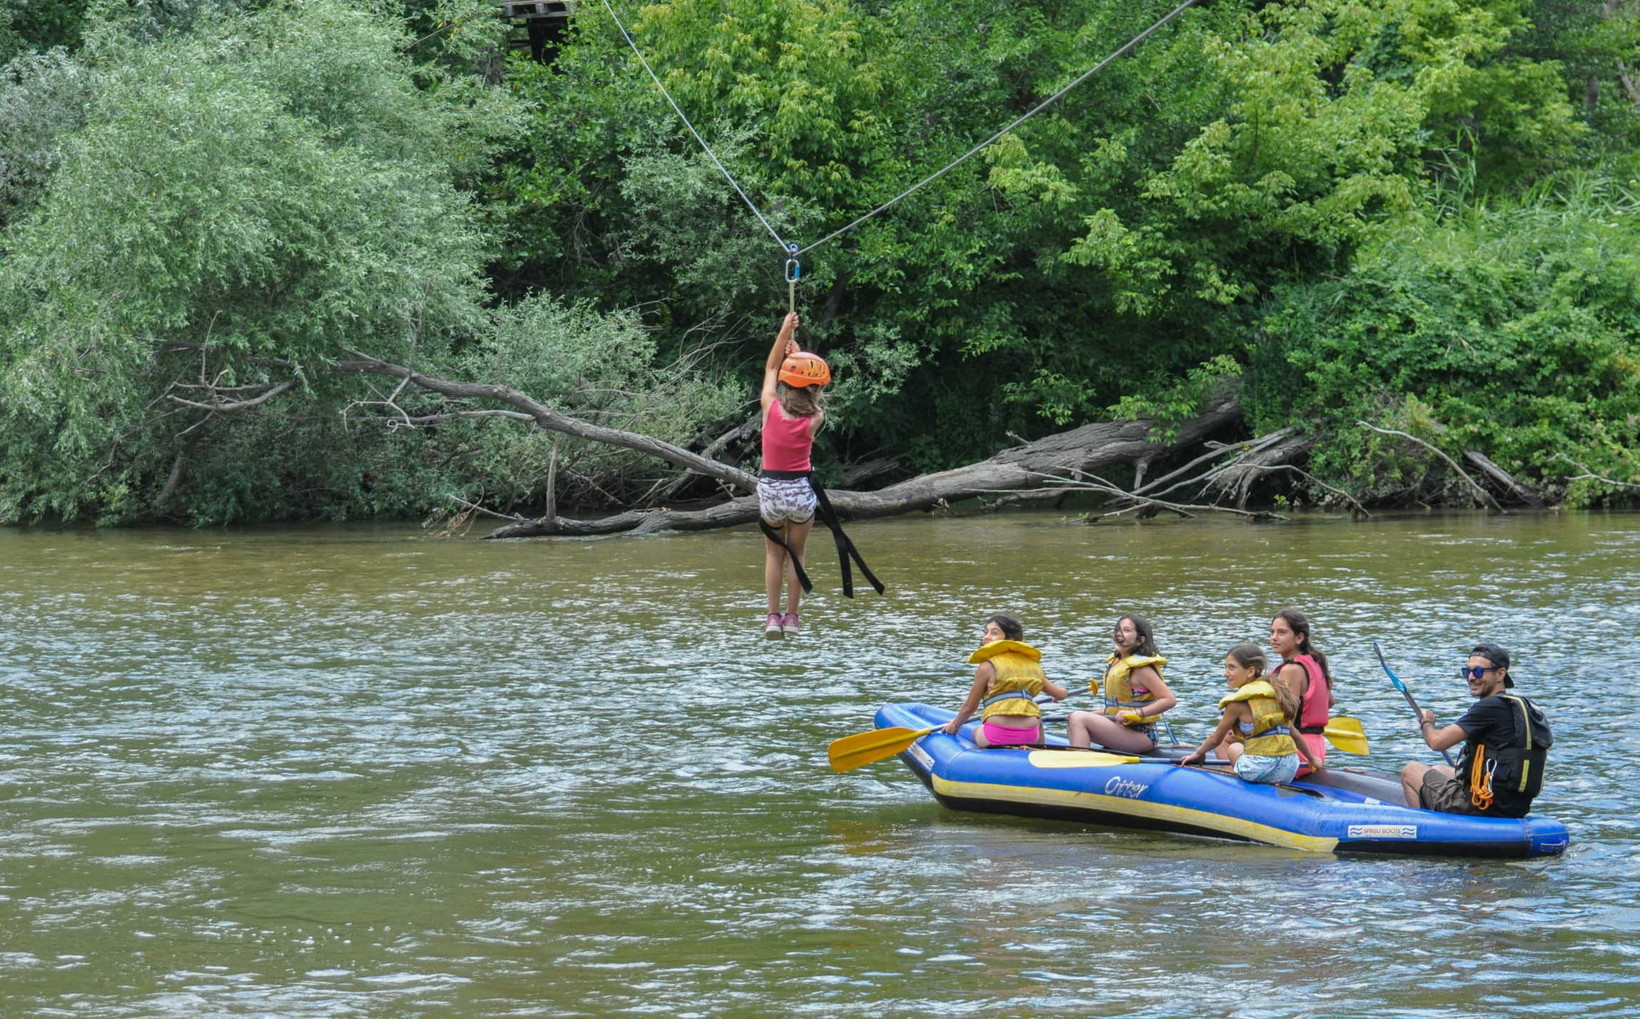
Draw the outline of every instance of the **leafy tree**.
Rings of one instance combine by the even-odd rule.
[[[72,135],[44,198],[5,234],[6,257],[0,273],[0,364],[6,369],[0,403],[10,424],[0,517],[90,511],[125,520],[166,484],[177,458],[225,420],[209,411],[185,411],[167,398],[225,385],[251,396],[286,378],[320,394],[312,368],[352,346],[390,357],[431,357],[481,325],[483,237],[463,195],[452,184],[485,158],[484,137],[502,124],[488,96],[447,81],[439,90],[418,87],[417,70],[398,55],[402,37],[335,0],[313,0],[213,22],[196,34],[141,43],[111,28],[88,41],[86,64],[97,66],[84,127]],[[332,390],[321,403],[347,399]]]
[[[1362,252],[1351,272],[1341,279],[1294,284],[1279,290],[1264,319],[1264,339],[1253,362],[1255,428],[1297,420],[1313,422],[1321,440],[1313,461],[1322,475],[1377,498],[1459,498],[1450,473],[1404,443],[1357,427],[1357,419],[1410,432],[1455,456],[1477,449],[1519,477],[1564,490],[1568,479],[1588,473],[1632,484],[1640,481],[1640,272],[1640,236],[1631,228],[1640,195],[1598,181],[1556,192],[1545,188],[1517,202],[1469,207],[1435,222],[1414,222],[1384,236]],[[1622,498],[1623,489],[1586,479],[1569,487],[1573,503]]]

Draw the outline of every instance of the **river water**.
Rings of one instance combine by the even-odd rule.
[[[213,531],[0,530],[0,662],[6,736],[0,760],[0,1014],[41,1016],[1108,1015],[1163,1016],[1633,1014],[1640,1005],[1640,799],[1625,750],[1636,733],[1640,516],[1442,516],[1259,525],[1217,520],[1081,525],[1055,513],[863,521],[850,530],[890,592],[841,599],[827,541],[812,546],[817,586],[799,640],[762,640],[759,540],[754,530],[636,539],[493,542],[429,538],[409,526]],[[829,740],[868,728],[881,701],[961,702],[982,617],[999,609],[1020,616],[1051,677],[1079,683],[1099,666],[1114,617],[1135,610],[1155,620],[1186,741],[1206,734],[1228,645],[1266,638],[1269,615],[1289,603],[1308,610],[1339,679],[1340,713],[1362,718],[1372,742],[1371,765],[1430,759],[1370,649],[1377,638],[1414,692],[1449,722],[1468,702],[1455,668],[1479,638],[1511,646],[1521,690],[1545,706],[1558,736],[1539,812],[1565,819],[1573,836],[1565,857],[1527,862],[1359,858],[945,811],[895,759],[837,776],[825,764]]]

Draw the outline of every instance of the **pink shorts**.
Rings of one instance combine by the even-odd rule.
[[[991,746],[1019,745],[1041,742],[1041,726],[1021,727],[1004,726],[988,722],[984,722],[982,728],[983,735]]]

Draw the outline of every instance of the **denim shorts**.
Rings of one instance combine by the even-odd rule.
[[[774,525],[789,523],[803,523],[813,518],[817,507],[817,499],[808,479],[804,477],[785,479],[760,477],[757,486],[760,516],[767,523]]]
[[[1270,784],[1280,784],[1292,781],[1299,767],[1299,757],[1296,753],[1280,756],[1270,756],[1244,753],[1237,758],[1234,767],[1236,775],[1247,782]]]

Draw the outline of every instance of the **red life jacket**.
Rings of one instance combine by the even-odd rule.
[[[1306,734],[1319,735],[1323,733],[1329,719],[1330,710],[1330,690],[1319,663],[1310,655],[1296,655],[1291,662],[1302,665],[1306,673],[1307,681],[1299,694],[1299,706],[1294,719],[1299,731]]]

